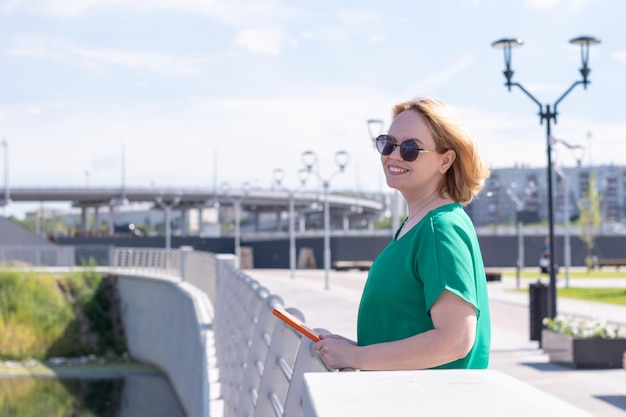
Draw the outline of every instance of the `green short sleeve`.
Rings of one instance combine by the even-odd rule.
[[[482,255],[473,224],[459,203],[454,203],[433,210],[408,232],[399,239],[393,239],[379,255],[371,267],[359,307],[357,330],[359,346],[399,340],[433,329],[430,310],[444,290],[450,291],[476,307],[478,322],[474,346],[466,358],[442,366],[442,368],[486,368],[488,364],[491,332],[488,296]]]

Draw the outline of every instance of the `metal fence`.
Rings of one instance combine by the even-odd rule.
[[[74,266],[76,257],[75,248],[70,246],[61,247],[45,245],[0,245],[0,264],[18,266],[48,266],[52,267],[65,266]]]

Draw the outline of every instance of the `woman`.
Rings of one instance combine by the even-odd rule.
[[[396,105],[393,109],[393,119],[388,135],[380,135],[376,140],[387,184],[400,192],[406,201],[409,215],[395,234],[394,238],[373,263],[360,302],[357,327],[358,344],[338,335],[325,335],[314,347],[330,369],[397,370],[439,368],[487,368],[489,359],[490,339],[490,317],[483,261],[474,227],[461,205],[469,203],[482,188],[489,171],[479,155],[474,140],[461,126],[443,103],[430,99],[420,99]]]

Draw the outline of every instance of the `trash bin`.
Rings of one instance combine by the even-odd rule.
[[[539,341],[541,347],[541,334],[543,327],[543,319],[549,316],[548,307],[548,298],[549,286],[539,281],[536,282],[529,285],[529,294],[530,298],[529,302],[530,324],[530,341]]]

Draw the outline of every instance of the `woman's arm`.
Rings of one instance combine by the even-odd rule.
[[[333,369],[352,368],[363,370],[392,370],[425,369],[442,365],[464,357],[468,354],[474,344],[477,322],[476,310],[474,306],[468,303],[456,295],[446,290],[441,295],[431,309],[431,316],[433,321],[434,329],[402,340],[359,347],[340,339],[334,338],[325,338],[315,344],[315,348],[320,354],[327,366]]]

